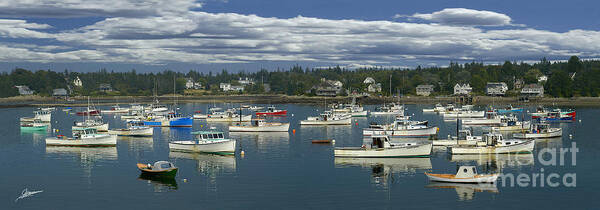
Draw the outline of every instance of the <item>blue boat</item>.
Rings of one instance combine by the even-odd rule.
[[[511,106],[504,109],[498,109],[497,112],[500,113],[511,113],[518,112],[522,112],[525,110],[522,108],[515,108]]]

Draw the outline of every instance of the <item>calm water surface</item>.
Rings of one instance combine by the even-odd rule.
[[[557,139],[537,140],[534,154],[507,157],[451,156],[442,149],[435,149],[431,158],[389,159],[361,159],[333,158],[333,146],[310,144],[311,139],[336,139],[336,146],[359,146],[364,143],[360,131],[372,121],[387,122],[393,120],[385,117],[355,118],[352,126],[300,126],[298,121],[322,111],[323,107],[304,105],[279,105],[294,115],[272,119],[276,121],[290,122],[296,133],[231,134],[238,142],[238,147],[245,151],[245,155],[225,156],[170,152],[167,141],[179,139],[191,139],[190,131],[205,129],[210,125],[227,131],[227,124],[211,124],[195,119],[193,128],[155,128],[155,136],[151,138],[119,138],[116,147],[101,148],[45,147],[44,138],[52,132],[20,132],[18,118],[32,115],[33,108],[0,109],[1,123],[0,136],[0,166],[4,172],[0,174],[0,209],[104,209],[108,207],[157,209],[172,208],[218,209],[233,208],[264,209],[355,209],[442,208],[488,208],[501,209],[514,208],[557,209],[562,208],[597,209],[600,202],[595,198],[600,189],[598,164],[600,148],[597,136],[600,123],[600,108],[577,108],[577,122],[553,125],[563,127],[563,137]],[[560,174],[559,183],[565,174],[576,173],[576,187],[567,187],[562,184],[558,187],[538,186],[504,186],[501,181],[495,186],[430,184],[423,172],[453,173],[458,165],[477,165],[480,172],[500,172],[506,174],[527,174],[530,178],[533,173]],[[169,160],[180,168],[177,179],[169,181],[142,180],[135,164],[153,162],[158,160]],[[577,144],[576,166],[571,165],[572,155],[566,154],[565,166],[542,165],[537,157],[542,148],[570,148],[573,142]],[[429,106],[407,105],[407,112],[417,120],[429,120],[431,124],[440,127],[440,139],[454,133],[456,128],[455,122],[444,122],[440,116],[433,114],[424,114],[419,110]],[[52,128],[69,137],[73,121],[83,118],[58,110],[53,112]],[[192,113],[197,110],[206,111],[208,104],[183,104],[181,112]],[[112,128],[125,127],[124,123],[113,115],[103,115]],[[44,191],[36,195],[15,201],[24,188]],[[477,135],[483,131],[479,128],[473,128]],[[425,141],[397,139],[394,141]],[[366,106],[372,110],[375,106]]]

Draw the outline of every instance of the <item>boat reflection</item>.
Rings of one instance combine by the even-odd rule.
[[[47,146],[46,149],[46,154],[52,158],[61,159],[77,159],[84,170],[84,173],[87,178],[91,178],[92,168],[99,162],[115,162],[118,158],[117,147],[69,147],[51,146]]]
[[[137,180],[143,180],[147,181],[148,184],[153,186],[154,192],[165,192],[171,190],[176,190],[178,189],[178,185],[176,179],[173,177],[168,178],[157,176],[148,175],[144,174],[140,174],[140,175]]]
[[[340,168],[358,166],[365,168],[371,168],[371,182],[376,186],[387,188],[390,180],[393,179],[392,175],[395,174],[402,176],[413,176],[419,171],[432,169],[431,161],[430,158],[343,158],[337,157],[334,159],[336,168]]]
[[[196,160],[197,162],[197,168],[200,173],[208,176],[215,175],[223,173],[232,173],[236,171],[236,159],[234,155],[228,156],[219,155],[200,153],[193,153],[181,152],[169,151],[169,158],[181,159]]]
[[[128,148],[128,150],[134,152],[153,151],[153,146],[154,148],[153,141],[153,137],[141,137],[123,136],[119,136],[117,140],[120,142],[118,143],[120,147],[124,146]]]
[[[498,189],[496,184],[483,183],[475,184],[448,183],[437,182],[433,182],[425,186],[426,188],[443,189],[455,189],[459,200],[462,201],[472,200],[477,192],[482,192],[499,193]]]
[[[289,147],[290,134],[287,132],[254,132],[250,133],[238,132],[233,132],[229,134],[231,138],[238,140],[238,144],[243,151],[245,147],[256,147],[257,151],[263,153],[271,152],[276,151],[282,151],[273,148]]]
[[[494,172],[498,172],[506,168],[516,168],[524,166],[533,166],[535,161],[533,153],[527,154],[485,154],[463,155],[453,155],[449,158],[451,162],[474,162],[478,165],[482,166],[482,171],[491,173]]]
[[[538,151],[543,148],[562,148],[563,146],[563,142],[562,137],[554,137],[556,138],[537,139],[535,141],[535,147]]]

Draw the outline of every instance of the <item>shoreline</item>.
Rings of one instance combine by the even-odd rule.
[[[245,103],[268,104],[319,104],[323,105],[326,103],[351,103],[352,97],[346,96],[328,97],[312,96],[263,95],[213,95],[199,96],[163,95],[156,98],[164,103],[171,103],[175,100],[179,103]],[[532,99],[528,102],[518,101],[518,97],[505,97],[473,96],[473,105],[507,105],[511,104],[515,106],[527,105],[532,106],[536,105],[553,106],[588,107],[600,106],[600,97],[549,98],[538,98]],[[87,97],[72,97],[73,101],[69,101],[62,99],[55,99],[51,97],[31,96],[19,96],[8,98],[0,98],[0,108],[29,107],[60,106],[67,106],[76,107],[87,106]],[[361,104],[380,104],[392,102],[396,102],[404,104],[434,104],[439,103],[444,104],[457,102],[458,97],[448,96],[431,97],[413,96],[402,97],[404,98],[380,97],[365,97],[357,98],[357,102]],[[150,103],[155,99],[151,96],[101,96],[99,97],[90,97],[90,101],[96,105],[109,105],[139,103]]]

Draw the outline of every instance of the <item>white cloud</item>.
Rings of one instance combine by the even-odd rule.
[[[482,25],[504,25],[511,24],[510,18],[501,14],[485,11],[467,10],[480,20],[453,24],[447,9],[439,12],[421,16],[442,24],[433,24],[387,21],[335,20],[298,16],[293,18],[271,18],[231,13],[213,13],[192,11],[177,13],[161,13],[157,15],[128,17],[124,16],[106,18],[93,24],[72,30],[56,32],[39,32],[51,26],[44,24],[31,23],[21,20],[0,20],[0,36],[14,38],[51,38],[57,40],[50,45],[10,45],[0,43],[0,48],[9,51],[21,52],[28,56],[14,55],[0,55],[0,62],[111,62],[143,64],[191,63],[196,64],[227,63],[249,63],[262,61],[305,62],[336,64],[353,68],[364,66],[404,66],[408,63],[426,64],[453,61],[470,61],[537,60],[542,57],[563,57],[574,55],[585,57],[600,57],[600,31],[574,30],[562,33],[527,28],[487,30],[475,26]]]
[[[0,37],[11,38],[51,38],[52,35],[45,33],[36,31],[31,29],[46,29],[51,27],[46,24],[29,23],[25,20],[7,19],[0,19]]]
[[[476,26],[498,26],[511,25],[511,18],[507,15],[495,12],[482,10],[477,10],[462,8],[447,8],[440,11],[425,14],[417,13],[409,17],[422,19],[442,24],[449,25]],[[395,18],[404,17],[403,15],[396,15]]]
[[[0,17],[46,17],[59,18],[82,17],[135,17],[154,16],[166,14],[174,14],[185,13],[191,9],[201,7],[201,4],[196,2],[196,0],[170,0],[166,1],[162,0],[0,0]]]

